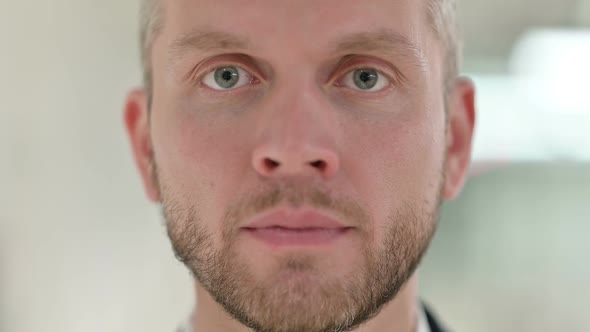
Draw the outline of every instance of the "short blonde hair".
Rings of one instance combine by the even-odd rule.
[[[443,56],[445,66],[443,74],[444,83],[447,89],[453,80],[459,75],[462,59],[462,46],[458,21],[457,16],[456,0],[427,0],[428,4],[427,8],[428,18],[431,23],[435,33],[441,39],[441,43],[443,47]]]
[[[441,40],[443,46],[445,67],[443,75],[444,79],[444,84],[448,88],[453,79],[459,74],[461,61],[460,54],[461,49],[458,26],[456,16],[456,0],[427,0],[427,11],[428,19],[431,23],[432,27]],[[140,47],[144,85],[151,98],[152,80],[151,55],[152,46],[155,37],[163,26],[163,7],[160,0],[140,0]]]
[[[148,93],[151,105],[152,87],[152,79],[151,56],[152,48],[155,37],[162,28],[163,22],[163,9],[161,5],[161,0],[140,0],[140,51],[144,86]]]

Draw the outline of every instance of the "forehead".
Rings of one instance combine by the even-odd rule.
[[[247,39],[250,45],[258,51],[288,49],[320,49],[327,46],[344,36],[366,32],[381,31],[389,31],[419,46],[424,45],[428,24],[426,10],[421,0],[296,0],[163,0],[164,37],[169,40],[195,30],[221,31]]]

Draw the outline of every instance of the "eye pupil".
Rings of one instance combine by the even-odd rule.
[[[229,67],[223,67],[216,70],[214,74],[216,84],[217,84],[222,88],[227,89],[231,88],[237,84],[239,80],[239,73],[236,67],[231,66]]]
[[[360,89],[367,90],[373,88],[377,84],[378,78],[378,74],[376,70],[372,69],[359,69],[354,72],[353,80],[356,86]]]
[[[222,78],[227,81],[232,80],[230,79],[234,76],[228,71],[224,71],[222,75]]]
[[[364,82],[365,82],[369,81],[371,77],[369,73],[365,72],[362,72],[360,75],[360,79]]]

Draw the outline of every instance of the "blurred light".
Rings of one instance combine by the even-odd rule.
[[[534,30],[524,35],[516,45],[510,61],[511,74],[503,76],[474,76],[479,94],[478,99],[479,109],[474,150],[474,161],[499,161],[503,162],[568,160],[573,161],[590,161],[590,31],[576,30]]]
[[[569,113],[590,113],[590,101],[589,97],[590,79],[590,30],[535,30],[526,34],[517,44],[512,55],[511,64],[514,74],[524,79],[521,86],[532,101],[540,108],[550,112]]]

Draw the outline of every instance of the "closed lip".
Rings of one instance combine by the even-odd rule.
[[[350,228],[350,226],[345,225],[335,218],[328,214],[315,209],[294,210],[283,208],[270,211],[257,215],[246,223],[242,228],[249,229],[255,229],[277,227],[292,229],[331,229]]]

